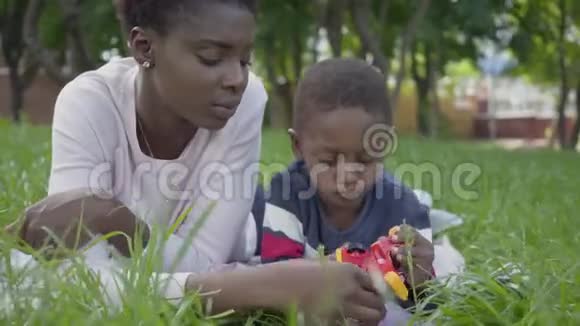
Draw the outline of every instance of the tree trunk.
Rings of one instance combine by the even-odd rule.
[[[389,63],[387,58],[382,51],[379,37],[370,29],[370,22],[373,18],[370,0],[352,0],[350,3],[350,8],[354,24],[356,31],[360,38],[363,48],[367,49],[374,57],[374,65],[384,74],[386,79],[389,77]]]
[[[425,46],[425,54],[426,60],[425,69],[425,76],[421,76],[418,65],[417,56],[420,53],[416,42],[413,42],[411,46],[411,73],[416,86],[417,106],[417,120],[418,132],[423,136],[431,136],[431,131],[430,129],[431,125],[429,120],[430,116],[429,90],[430,78],[430,60],[428,59],[429,53],[428,49]]]
[[[10,107],[13,121],[16,123],[21,123],[21,112],[23,105],[24,89],[23,84],[19,75],[17,66],[15,67],[11,65],[9,67],[9,74],[11,93]]]
[[[406,59],[409,45],[413,43],[415,35],[419,25],[423,19],[430,5],[431,0],[421,0],[419,7],[407,25],[402,36],[402,42],[399,55],[399,65],[400,69],[398,72],[396,79],[395,88],[391,96],[393,110],[396,110],[401,88],[405,77],[406,67]]]
[[[62,86],[72,79],[72,76],[64,73],[51,54],[47,49],[42,46],[38,37],[38,23],[46,4],[46,0],[30,0],[25,19],[23,29],[23,34],[24,40],[28,48],[35,54],[37,59],[50,77]]]
[[[293,100],[292,93],[293,95],[294,85],[292,77],[291,78],[292,73],[291,69],[295,72],[298,65],[295,64],[298,62],[292,61],[296,63],[294,63],[292,68],[289,68],[287,62],[287,58],[283,55],[274,55],[274,63],[278,66],[280,74],[284,78],[284,82],[282,83],[277,80],[276,83],[276,89],[279,96],[283,105],[281,108],[284,112],[288,126],[290,125],[289,123],[292,111],[292,106]],[[294,51],[293,47],[292,47],[286,51]]]
[[[303,52],[303,48],[301,36],[299,30],[295,29],[292,35],[292,58],[294,74],[294,77],[297,81],[301,76],[303,65],[303,60],[302,56],[304,51]]]
[[[440,101],[438,94],[438,78],[439,80],[438,68],[440,65],[440,58],[439,56],[441,52],[439,42],[434,47],[438,50],[433,52],[429,51],[427,53],[429,59],[430,57],[429,74],[430,79],[429,81],[430,87],[431,99],[430,97],[431,106],[430,110],[431,114],[429,119],[430,123],[431,137],[438,137],[439,133],[439,119],[441,114],[441,110]]]
[[[4,14],[2,17],[2,23],[0,33],[2,35],[1,42],[2,53],[9,71],[10,93],[10,109],[13,121],[17,123],[21,122],[21,112],[23,105],[23,94],[31,74],[35,74],[35,71],[28,71],[24,76],[20,76],[19,67],[25,53],[25,46],[22,37],[22,27],[28,1],[20,0],[18,1],[12,1],[4,4]]]
[[[379,9],[379,22],[382,26],[383,25],[387,22],[387,19],[390,7],[391,2],[389,1],[381,1],[381,5]]]
[[[374,60],[373,64],[383,72],[387,81],[390,74],[390,65],[389,60],[382,50],[380,39],[370,28],[373,17],[370,0],[351,0],[350,7],[356,32],[360,37],[363,48],[367,49],[373,56]],[[424,17],[430,5],[431,0],[420,0],[419,7],[407,25],[402,35],[402,44],[399,53],[400,69],[396,77],[396,82],[394,90],[387,95],[393,111],[397,109],[398,97],[404,80],[406,67],[406,58],[409,46],[413,42],[418,26]],[[383,0],[381,4],[379,15],[380,19],[386,19],[388,11],[389,1]],[[379,24],[383,25],[386,23],[380,20]]]
[[[572,139],[570,148],[574,150],[577,148],[580,135],[580,79],[577,80],[576,91],[576,120],[572,135]]]
[[[350,5],[350,10],[355,29],[361,40],[362,48],[361,57],[362,55],[365,60],[366,54],[370,52],[373,56],[373,65],[377,67],[384,75],[385,81],[388,81],[390,72],[389,61],[381,49],[381,45],[380,38],[370,29],[370,25],[369,23],[373,17],[372,16],[371,5],[370,0],[351,0]],[[387,91],[386,97],[389,104],[392,103],[390,92]],[[393,111],[396,109],[390,105],[392,107],[387,109]],[[386,6],[385,2],[390,0],[383,0],[383,5]]]
[[[272,107],[270,118],[271,127],[278,129],[280,128],[285,129],[290,126],[290,119],[288,114],[287,101],[285,98],[284,91],[282,90],[283,86],[279,83],[277,74],[275,69],[276,65],[275,61],[273,57],[276,50],[275,45],[275,40],[273,35],[268,35],[264,42],[266,50],[265,63],[266,75],[272,88],[271,97],[271,109]]]
[[[431,127],[430,120],[430,105],[428,97],[428,88],[426,80],[422,80],[420,81],[416,81],[417,85],[417,92],[418,106],[417,110],[418,128],[419,134],[426,137],[430,137],[432,132],[430,128]]]
[[[332,52],[333,57],[340,57],[342,53],[342,34],[343,20],[344,11],[346,7],[346,0],[329,0],[327,4],[327,8],[325,18],[325,28],[327,32],[328,40],[330,44]]]
[[[87,47],[80,22],[81,8],[81,0],[60,0],[59,2],[64,18],[64,24],[69,35],[71,56],[72,57],[71,64],[73,73],[86,71],[94,68],[93,62],[90,56],[90,52]]]
[[[566,0],[559,0],[560,16],[559,37],[558,42],[558,58],[560,73],[560,93],[557,110],[558,110],[558,119],[557,128],[558,138],[561,148],[568,148],[569,144],[567,140],[566,123],[565,111],[567,103],[569,90],[566,61],[565,44],[566,20],[566,6],[565,4]]]
[[[91,59],[86,43],[80,22],[81,0],[60,0],[59,3],[65,19],[66,32],[68,37],[69,43],[68,51],[70,51],[70,62],[67,62],[69,70],[66,71],[49,50],[42,45],[39,39],[38,24],[46,4],[46,0],[30,0],[24,21],[23,32],[24,40],[27,46],[35,55],[37,60],[51,78],[59,84],[63,86],[82,72],[94,68],[94,64]]]

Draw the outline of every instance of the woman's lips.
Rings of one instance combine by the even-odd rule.
[[[237,108],[237,106],[233,107],[229,107],[222,105],[213,105],[212,108],[212,113],[218,118],[222,120],[227,120],[231,118],[235,113]]]

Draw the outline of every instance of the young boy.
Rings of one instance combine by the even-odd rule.
[[[317,248],[323,246],[325,255],[332,255],[336,249],[347,243],[356,243],[367,247],[380,237],[386,235],[392,227],[405,225],[402,230],[410,231],[412,242],[411,253],[416,287],[432,277],[433,249],[430,224],[427,207],[421,205],[412,191],[404,186],[385,171],[383,163],[387,154],[374,148],[381,140],[371,139],[375,136],[388,138],[392,121],[384,78],[378,71],[363,61],[352,59],[330,59],[311,66],[299,84],[295,97],[293,127],[290,131],[293,151],[296,159],[286,170],[275,175],[265,196],[266,201],[260,237],[259,249],[261,261],[267,263],[289,259],[318,256]],[[407,254],[402,248],[393,257],[403,270],[408,273]],[[383,135],[370,135],[372,131],[382,131]],[[393,144],[383,142],[383,150]]]

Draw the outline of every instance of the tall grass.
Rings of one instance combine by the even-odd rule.
[[[470,143],[428,141],[409,137],[401,139],[396,153],[387,162],[388,168],[395,172],[408,171],[401,177],[408,185],[425,189],[435,194],[435,206],[453,211],[463,216],[466,224],[449,232],[452,240],[465,256],[468,264],[468,272],[453,284],[434,284],[426,302],[438,303],[437,312],[418,317],[447,325],[580,325],[580,235],[574,222],[580,219],[580,155],[545,151],[521,152],[507,152],[497,148],[477,146]],[[286,323],[284,318],[259,313],[249,316],[230,315],[213,318],[205,313],[198,296],[193,296],[176,306],[164,301],[149,281],[156,259],[145,256],[128,262],[121,309],[110,309],[92,275],[80,264],[73,264],[67,274],[57,273],[57,266],[49,263],[42,264],[42,269],[32,269],[26,275],[34,275],[35,284],[26,284],[24,275],[0,267],[0,276],[8,279],[0,297],[9,297],[14,306],[0,312],[0,324],[81,324],[168,325]],[[50,162],[50,132],[47,128],[0,126],[0,226],[9,223],[20,215],[24,208],[45,196]],[[281,132],[266,131],[264,135],[262,161],[267,175],[293,160],[287,137]],[[0,266],[8,267],[10,249],[16,245],[7,238],[0,238]],[[466,163],[480,172],[476,180],[469,180],[456,171]],[[469,191],[472,198],[467,199],[462,191]],[[412,174],[427,169],[430,173]],[[506,284],[497,281],[506,278]]]

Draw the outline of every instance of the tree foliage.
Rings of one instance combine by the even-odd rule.
[[[575,84],[577,90],[576,95],[580,97],[580,18],[578,2],[573,0],[544,1],[540,0],[520,0],[514,2],[509,21],[515,33],[511,41],[511,47],[521,63],[518,72],[529,76],[537,82],[559,83],[557,134],[560,145],[565,148],[571,149],[575,148],[578,141],[578,133],[580,129],[580,105],[577,110],[578,118],[576,124],[571,132],[572,138],[568,138],[569,133],[566,129],[565,116],[565,111],[570,99],[569,95]]]
[[[519,65],[512,73],[525,75],[536,82],[559,84],[563,94],[578,88],[580,72],[580,6],[576,0],[410,0],[269,0],[260,2],[258,31],[256,40],[255,69],[264,79],[271,98],[269,114],[272,126],[287,127],[291,118],[292,99],[296,84],[305,67],[327,56],[355,56],[368,60],[384,73],[385,81],[389,83],[389,98],[395,110],[403,83],[409,76],[415,86],[418,102],[417,118],[420,132],[426,135],[436,135],[438,128],[438,109],[437,83],[451,62],[471,62],[474,66],[480,56],[483,44],[493,44],[499,49],[508,50],[518,59]],[[36,62],[56,81],[63,84],[83,71],[94,68],[107,61],[113,55],[126,55],[126,49],[123,36],[116,18],[114,0],[0,0],[0,35],[5,45],[3,55],[7,64],[14,66],[14,57],[18,57],[20,79],[27,80],[26,76],[23,62]],[[15,97],[27,84],[15,78]],[[568,98],[561,95],[559,110]]]

